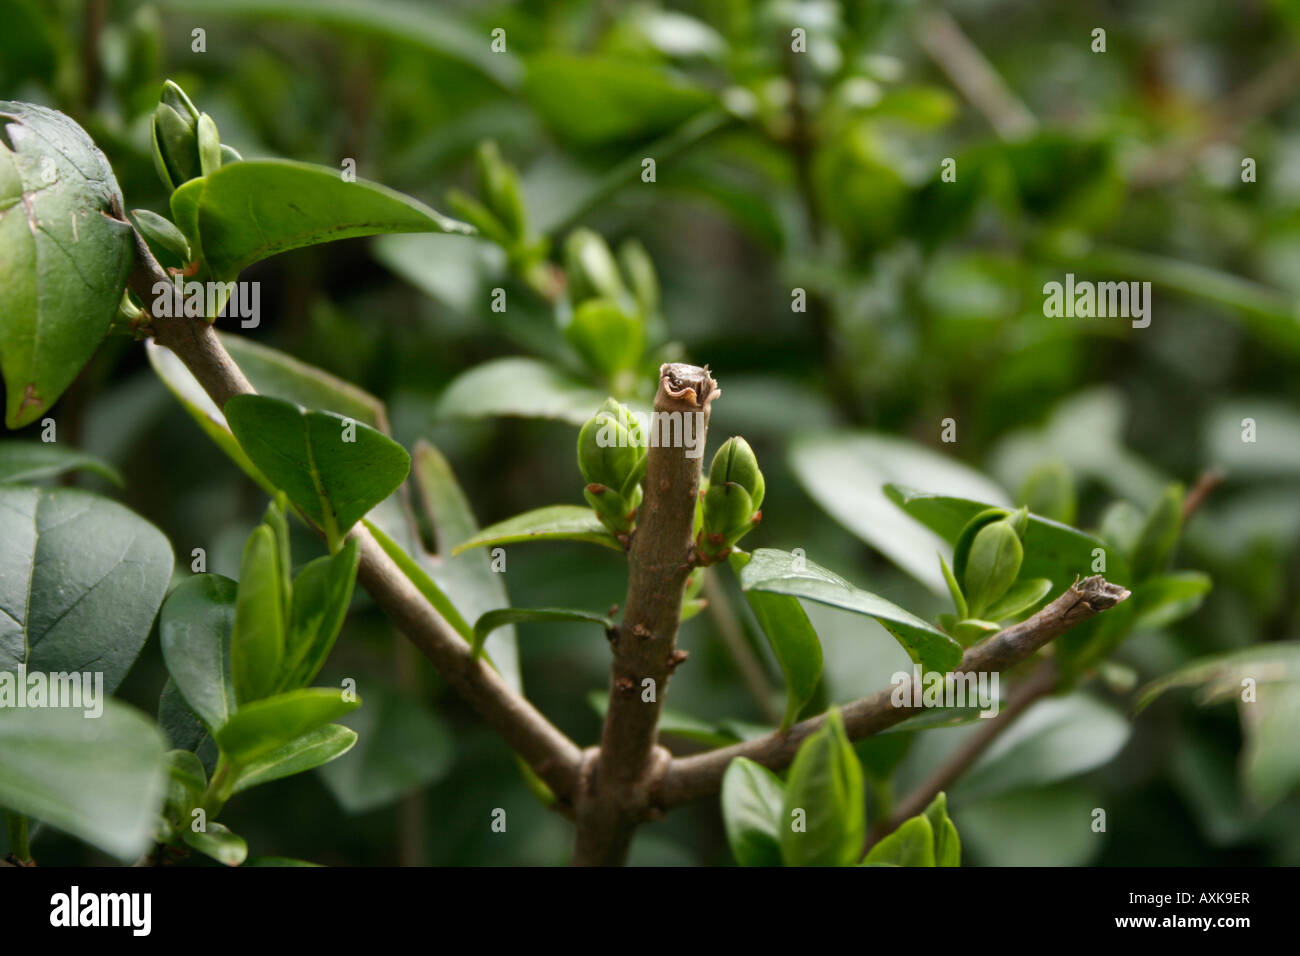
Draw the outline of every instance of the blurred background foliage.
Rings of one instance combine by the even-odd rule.
[[[0,92],[69,112],[109,154],[130,208],[167,209],[150,157],[149,120],[163,78],[179,81],[244,157],[284,156],[356,171],[449,211],[449,189],[477,196],[476,149],[489,139],[520,173],[532,248],[517,256],[492,243],[439,236],[347,241],[279,256],[244,273],[262,284],[262,325],[244,334],[362,386],[382,400],[399,441],[431,440],[450,461],[483,525],[550,502],[581,503],[575,429],[609,392],[644,403],[658,362],[675,356],[710,365],[723,388],[710,434],[747,436],[768,478],[763,522],[745,544],[795,549],[923,616],[946,610],[931,549],[922,581],[898,568],[907,537],[875,532],[864,501],[884,479],[927,488],[922,465],[896,462],[861,435],[876,431],[943,452],[1012,494],[1036,464],[1060,461],[1072,472],[1085,528],[1117,497],[1149,508],[1163,484],[1221,466],[1227,479],[1189,523],[1178,564],[1210,573],[1215,588],[1196,615],[1134,636],[1116,655],[1142,683],[1206,655],[1300,636],[1300,5],[1291,0],[1096,2],[858,0],[443,2],[368,0],[0,0]],[[1300,864],[1300,798],[1261,809],[1238,782],[1243,741],[1234,710],[1170,693],[1136,718],[1122,683],[1040,705],[949,798],[971,864]],[[359,592],[322,683],[355,675],[363,697],[357,750],[324,770],[263,787],[232,805],[228,823],[262,854],[338,863],[538,864],[567,861],[571,826],[535,803],[507,751]],[[119,496],[169,534],[184,574],[192,547],[207,549],[209,570],[236,576],[241,546],[266,499],[189,420],[130,340],[112,338],[55,409],[60,440],[112,461],[129,482],[120,493],[87,473],[68,479]],[[674,680],[668,706],[704,722],[768,720],[774,702],[750,691],[781,680],[730,575],[721,573],[679,641],[692,655]],[[563,332],[570,304],[557,278],[574,229],[644,246],[658,276],[658,302],[638,302],[646,347],[603,367]],[[608,649],[595,628],[518,627],[524,686],[543,711],[584,746],[597,741],[600,719],[589,698],[607,687]],[[624,566],[608,551],[572,544],[511,546],[505,580],[513,604],[606,608],[623,600]],[[873,622],[810,604],[827,656],[821,704],[847,701],[884,685],[908,660]],[[1154,283],[1153,323],[1043,317],[1042,285],[1065,274]],[[633,863],[729,863],[715,800],[642,828]],[[926,775],[962,732],[891,734],[859,747],[869,769],[896,766],[899,793]],[[120,694],[152,713],[165,676],[154,638]],[[98,861],[90,849],[50,835],[41,863]],[[1108,833],[1090,832],[1093,807],[1107,810]],[[507,834],[488,828],[495,807],[508,810]],[[1242,418],[1257,420],[1258,442],[1241,442]],[[806,30],[807,53],[791,53],[792,29]],[[939,180],[943,158],[956,159],[956,183]],[[941,420],[951,417],[958,441],[941,443]],[[1242,182],[1242,158],[1256,161],[1257,182]],[[192,52],[193,28],[206,30],[206,52]],[[745,680],[735,650],[759,663]],[[294,554],[320,553],[304,531]],[[806,312],[792,311],[793,289],[806,291]],[[1106,52],[1092,52],[1095,28],[1106,30]],[[643,158],[655,158],[655,181],[642,181]],[[490,309],[495,288],[505,289],[505,312]]]

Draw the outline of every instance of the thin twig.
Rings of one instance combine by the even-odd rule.
[[[648,813],[650,785],[665,769],[670,756],[657,742],[657,724],[671,674],[686,656],[675,648],[686,581],[695,563],[692,536],[703,459],[682,441],[665,441],[663,423],[693,415],[696,449],[703,449],[711,403],[719,390],[706,368],[677,363],[662,365],[651,427],[659,438],[648,447],[643,499],[628,555],[628,588],[623,621],[614,636],[609,699],[599,751],[588,754],[578,792],[575,863],[581,865],[614,865],[624,862],[635,827]]]
[[[1075,583],[1064,593],[1026,621],[1014,624],[966,651],[957,672],[999,673],[1026,659],[1057,636],[1127,599],[1131,592],[1096,576]],[[700,754],[673,759],[653,793],[652,807],[657,811],[717,793],[728,764],[737,757],[746,757],[776,771],[791,764],[801,742],[823,725],[825,714],[796,724],[788,731]],[[846,730],[852,741],[871,736],[917,714],[922,708],[910,704],[896,705],[896,695],[910,701],[910,677],[904,686],[887,688],[840,708]]]
[[[771,703],[775,692],[760,661],[747,640],[740,621],[731,604],[724,585],[710,568],[704,572],[703,592],[707,602],[707,607],[722,640],[736,665],[742,679],[766,722],[770,724],[777,724],[781,718],[781,712]]]
[[[1184,499],[1182,511],[1182,519],[1185,523],[1197,512],[1207,499],[1225,480],[1225,474],[1221,469],[1214,467],[1203,472],[1199,477]]]
[[[442,618],[360,522],[349,535],[357,540],[361,551],[358,579],[393,622],[432,663],[443,676],[555,792],[562,810],[569,805],[582,757],[580,749],[502,679],[489,665],[471,658],[469,644]],[[178,300],[170,311],[174,318],[157,315],[151,307],[157,282],[172,284],[137,233],[137,257],[129,285],[151,314],[155,340],[176,354],[220,409],[233,395],[255,392],[208,322],[186,318]],[[181,291],[172,286],[172,294],[179,299]]]

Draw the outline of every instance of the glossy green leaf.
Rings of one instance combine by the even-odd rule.
[[[94,845],[127,863],[136,858],[152,843],[155,822],[166,793],[168,775],[164,741],[156,726],[137,710],[110,698],[98,719],[87,719],[80,710],[65,708],[24,708],[0,707],[0,805],[56,827]]]
[[[171,577],[174,558],[166,538],[153,525],[113,501],[76,489],[0,486],[0,660],[0,671],[16,672],[21,664],[35,672],[102,672],[104,693],[111,694],[120,684],[144,644]]]
[[[182,831],[182,839],[185,844],[211,858],[227,866],[238,866],[243,863],[247,856],[247,842],[223,824],[215,822],[208,822],[204,831],[195,831],[187,826]]]
[[[265,525],[258,525],[245,543],[231,639],[231,669],[236,699],[242,705],[271,695],[277,688],[285,651],[286,609],[281,576],[279,548],[272,531]]]
[[[572,540],[594,543],[622,552],[622,545],[601,523],[592,509],[579,506],[554,505],[523,513],[488,527],[464,541],[452,550],[452,554],[457,555],[471,548],[540,540]]]
[[[505,358],[483,363],[456,377],[443,392],[436,405],[436,414],[442,418],[507,416],[556,419],[580,425],[586,422],[603,403],[605,394],[579,379],[536,359],[526,358]]]
[[[480,652],[486,639],[491,632],[505,625],[527,621],[548,621],[587,622],[599,624],[608,632],[616,626],[614,621],[607,616],[581,610],[558,608],[503,608],[483,614],[475,623],[473,630],[473,652],[475,656]]]
[[[124,482],[119,472],[108,463],[96,457],[56,443],[12,440],[0,442],[0,484],[28,484],[42,481],[78,470],[87,470],[120,487]]]
[[[942,546],[941,538],[920,530],[885,497],[884,486],[894,483],[937,493],[980,500],[1003,506],[1009,503],[999,487],[979,473],[949,457],[915,443],[890,436],[865,433],[833,433],[794,441],[787,456],[798,480],[816,502],[845,527],[938,594],[946,593],[945,582],[933,556]],[[951,544],[960,526],[946,540]]]
[[[276,254],[296,248],[352,237],[404,232],[471,233],[472,227],[447,217],[412,198],[378,184],[362,180],[344,181],[338,169],[279,159],[245,161],[224,166],[202,179],[201,191],[186,198],[196,205],[197,238],[210,273],[220,280],[234,279],[245,267]]]
[[[237,707],[231,660],[231,642],[235,619],[237,583],[227,578],[213,574],[200,574],[182,581],[168,596],[160,611],[159,631],[163,658],[174,686],[189,707],[210,730],[223,726]]]
[[[357,746],[343,758],[322,768],[320,776],[345,811],[351,814],[364,813],[393,803],[405,795],[437,782],[451,770],[455,752],[452,736],[439,717],[423,705],[382,685],[363,683],[362,689],[367,704],[346,719],[358,737]]]
[[[781,866],[781,832],[786,823],[784,816],[785,785],[773,772],[749,759],[738,756],[729,764],[723,778],[721,792],[722,812],[729,845],[736,862],[742,866]]]
[[[782,731],[792,726],[807,703],[812,699],[821,678],[823,659],[821,644],[815,631],[797,597],[757,590],[747,590],[746,597],[779,663],[786,681],[787,694],[786,707],[781,725]]]
[[[835,574],[809,560],[781,551],[765,548],[756,550],[741,573],[742,587],[747,591],[762,591],[788,595],[818,602],[873,617],[895,638],[914,661],[920,664],[924,670],[945,673],[958,664],[963,650],[958,643],[932,625],[876,595],[856,587]]]
[[[378,527],[366,520],[365,524],[381,547],[439,613],[468,642],[472,642],[473,630],[443,591],[417,561]]]
[[[872,848],[863,862],[869,864],[886,864],[905,867],[932,867],[936,866],[935,849],[935,836],[930,822],[926,816],[917,816],[906,821]]]
[[[839,711],[832,707],[822,726],[801,744],[788,775],[781,823],[780,842],[782,861],[787,866],[845,866],[856,862],[861,852],[865,834],[865,800],[861,769],[852,746],[847,738]]]
[[[411,458],[401,446],[376,429],[334,413],[308,410],[289,402],[260,395],[239,395],[228,400],[224,410],[228,424],[248,457],[306,516],[320,526],[334,547],[354,524],[399,487],[406,478]]]
[[[359,699],[345,699],[342,690],[327,688],[304,688],[258,700],[242,706],[214,736],[222,752],[233,765],[247,766],[321,726],[331,722],[358,707]]]
[[[124,217],[121,193],[109,163],[82,128],[62,113],[33,104],[0,101],[0,314],[0,369],[6,389],[6,426],[14,429],[39,419],[61,395],[97,349],[117,311],[134,256],[133,230]]]
[[[147,209],[135,209],[130,213],[138,230],[153,246],[169,253],[183,265],[192,262],[189,244],[183,233],[168,219]]]
[[[349,538],[338,553],[313,560],[302,569],[294,580],[292,602],[286,633],[284,657],[281,667],[277,690],[283,691],[305,686],[313,680],[327,659],[341,628],[351,601],[360,555],[358,542]]]
[[[280,747],[241,766],[231,792],[237,793],[262,784],[317,768],[332,761],[348,752],[357,741],[357,733],[350,728],[337,724],[328,724],[297,737]]]
[[[1018,575],[1023,558],[1023,548],[1017,534],[1006,520],[998,520],[981,529],[974,537],[964,574],[963,589],[972,616],[982,617],[986,609],[1004,595]]]

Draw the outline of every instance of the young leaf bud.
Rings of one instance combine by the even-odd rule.
[[[744,438],[737,436],[729,439],[718,449],[710,466],[709,479],[711,485],[733,482],[744,488],[748,494],[755,510],[760,509],[765,493],[765,482],[757,463],[756,457],[751,447]]]
[[[969,551],[964,576],[964,591],[970,616],[974,618],[982,617],[986,609],[1004,595],[1015,581],[1023,559],[1023,548],[1015,527],[1014,515],[986,525],[976,534]]]
[[[617,265],[604,239],[592,230],[581,228],[571,233],[565,242],[565,262],[568,284],[569,301],[575,308],[588,299],[602,297],[618,302],[622,301],[626,293]]]
[[[581,429],[578,441],[578,463],[584,478],[590,485],[600,485],[623,497],[630,498],[643,473],[646,441],[639,424],[626,407],[608,398],[600,409]]]
[[[701,564],[715,563],[727,556],[734,544],[758,523],[762,515],[753,507],[752,498],[741,485],[731,482],[717,484],[711,483],[703,499],[703,526],[696,539],[697,556]]]

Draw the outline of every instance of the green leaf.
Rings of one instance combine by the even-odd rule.
[[[438,717],[425,706],[382,685],[366,683],[361,687],[368,705],[346,718],[358,737],[358,744],[346,757],[323,768],[320,775],[341,806],[350,814],[364,813],[393,803],[405,795],[437,782],[451,770],[455,753],[452,736]]]
[[[504,608],[488,612],[479,617],[473,628],[473,653],[475,657],[479,654],[488,635],[496,629],[506,625],[526,621],[580,621],[600,624],[608,633],[616,627],[615,622],[609,617],[592,612],[572,609],[545,607],[543,608]]]
[[[294,581],[292,603],[286,635],[284,657],[277,689],[283,691],[305,686],[313,680],[325,662],[337,638],[350,604],[359,563],[359,545],[355,539],[348,539],[338,553],[313,560],[301,570]]]
[[[310,519],[323,529],[333,552],[338,549],[342,537],[359,520],[403,484],[410,466],[410,457],[402,447],[376,429],[331,412],[311,411],[289,402],[260,395],[236,395],[225,403],[226,420],[250,460]]]
[[[265,783],[314,769],[330,762],[348,752],[357,741],[357,733],[350,728],[337,724],[328,724],[317,728],[242,766],[234,782],[232,793],[237,793]]]
[[[366,520],[365,524],[382,548],[445,620],[470,644],[473,639],[473,630],[449,599],[428,574],[410,555],[378,527]]]
[[[68,708],[24,708],[0,707],[0,805],[55,826],[126,862],[135,859],[151,844],[156,820],[166,793],[168,775],[164,741],[156,726],[137,710],[109,698],[99,719],[86,719],[81,711]]]
[[[934,865],[940,867],[959,867],[961,862],[961,844],[957,830],[947,812],[946,794],[941,790],[923,813],[930,824],[934,838]]]
[[[926,816],[917,816],[909,819],[873,847],[863,862],[867,864],[883,864],[907,867],[932,867],[936,866],[935,849],[935,836],[930,822]]]
[[[968,617],[968,607],[964,595],[948,562],[940,554],[939,559],[944,580],[953,601],[957,619]]]
[[[244,548],[231,642],[231,666],[236,699],[242,705],[271,695],[277,688],[285,650],[285,597],[282,591],[279,548],[271,528],[259,524],[249,537]]]
[[[1201,658],[1147,684],[1137,695],[1134,712],[1139,713],[1167,691],[1182,687],[1200,687],[1198,699],[1202,704],[1238,698],[1243,689],[1243,681],[1249,678],[1258,683],[1300,683],[1300,642],[1277,642]]]
[[[130,213],[139,232],[155,247],[171,254],[180,263],[188,265],[192,260],[189,244],[183,233],[168,219],[147,209],[135,209]]]
[[[991,745],[954,788],[964,802],[1028,785],[1044,785],[1086,772],[1109,762],[1127,742],[1131,729],[1127,720],[1111,708],[1082,693],[1075,693],[1065,697],[1050,698],[1037,703]]]
[[[794,724],[805,705],[812,699],[821,678],[823,658],[820,640],[797,597],[754,590],[748,590],[746,597],[777,658],[786,680],[787,702],[780,730],[784,731]]]
[[[1134,630],[1152,630],[1164,627],[1194,612],[1200,605],[1213,586],[1210,577],[1204,573],[1192,571],[1181,571],[1148,578],[1134,589],[1133,600],[1135,607]]]
[[[666,131],[714,103],[712,94],[657,66],[627,58],[585,56],[547,51],[528,58],[523,93],[543,118],[561,137],[587,147],[657,135]]]
[[[364,180],[344,181],[338,169],[285,160],[248,160],[224,166],[202,179],[201,191],[185,200],[196,205],[197,240],[206,258],[205,266],[218,280],[233,280],[246,266],[287,250],[346,238],[389,233],[423,232],[471,234],[472,228],[392,189]]]
[[[737,863],[742,866],[781,866],[781,832],[786,822],[783,818],[785,786],[773,772],[749,759],[738,756],[730,762],[723,778],[721,792],[722,811],[729,845]]]
[[[741,585],[747,591],[756,590],[799,597],[873,617],[896,639],[913,660],[925,670],[947,673],[961,661],[962,647],[950,637],[928,623],[878,596],[856,587],[837,575],[804,558],[798,558],[787,552],[764,548],[756,550],[741,573]]]
[[[785,866],[843,866],[855,863],[861,852],[865,834],[865,801],[861,769],[854,751],[846,736],[839,710],[833,707],[827,714],[824,724],[801,744],[788,776],[780,833],[781,856]]]
[[[237,583],[227,578],[213,574],[200,574],[182,581],[168,596],[160,613],[159,631],[163,658],[174,686],[191,709],[211,731],[224,725],[236,708],[236,697],[231,664],[231,644],[235,618]]]
[[[304,688],[258,700],[242,706],[214,736],[222,752],[231,763],[239,767],[247,766],[313,730],[338,718],[359,706],[360,700],[346,700],[341,690],[329,688]]]
[[[895,437],[866,433],[830,433],[823,436],[799,439],[792,444],[787,458],[797,478],[813,499],[841,524],[939,595],[945,593],[945,583],[933,555],[942,546],[939,537],[919,531],[885,496],[884,485],[896,483],[948,495],[987,501],[1002,507],[1009,503],[999,487],[981,474],[948,457],[920,445]],[[959,526],[947,542],[955,540]]]
[[[564,329],[565,337],[576,349],[588,366],[607,376],[612,376],[635,365],[640,359],[644,344],[644,329],[640,319],[625,312],[619,304],[610,300],[597,298],[585,301],[575,309],[571,319]]]
[[[526,512],[493,525],[470,537],[452,550],[454,556],[472,548],[539,540],[573,540],[598,544],[619,551],[623,550],[622,546],[601,522],[592,509],[580,506],[554,505]]]
[[[182,839],[185,844],[205,855],[227,866],[239,866],[247,858],[247,845],[244,839],[233,832],[223,824],[215,822],[208,822],[204,831],[195,831],[187,827],[182,830]]]
[[[124,217],[121,193],[109,163],[82,128],[62,113],[32,104],[0,101],[0,314],[0,369],[6,388],[6,426],[16,429],[40,418],[72,382],[106,335],[119,305],[134,256],[133,230]]]
[[[1031,578],[1018,581],[991,607],[984,612],[988,620],[996,622],[1013,618],[1034,607],[1051,593],[1053,589],[1052,580],[1045,578]]]
[[[581,380],[539,360],[528,358],[505,358],[484,363],[456,377],[443,392],[435,408],[436,415],[442,418],[507,416],[556,419],[579,425],[584,424],[601,405],[606,396]]]
[[[1179,484],[1172,484],[1164,490],[1145,520],[1135,546],[1132,560],[1134,580],[1140,581],[1164,569],[1181,532],[1182,527],[1183,487]]]
[[[110,694],[118,687],[145,642],[171,576],[174,558],[166,538],[153,525],[113,501],[76,489],[0,486],[0,646],[0,671],[16,672],[22,664],[32,671],[52,672],[95,671],[103,674],[104,694]]]
[[[0,442],[0,484],[31,484],[78,470],[87,470],[120,487],[124,484],[123,478],[115,468],[100,458],[54,443],[19,441]]]

